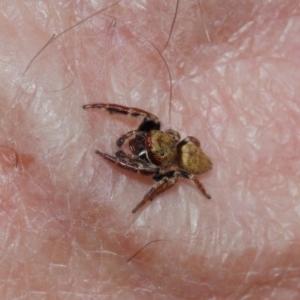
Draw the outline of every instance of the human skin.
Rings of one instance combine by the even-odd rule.
[[[201,11],[197,2],[181,0],[170,42],[164,51],[170,32],[176,4],[160,1],[138,2],[124,1],[104,12],[113,17],[97,15],[59,37],[47,46],[28,67],[30,61],[50,38],[97,11],[110,5],[114,1],[100,1],[96,7],[89,1],[62,3],[56,0],[40,2],[31,0],[14,2],[3,0],[0,7],[1,32],[0,37],[1,145],[12,147],[18,153],[19,163],[15,168],[15,152],[10,148],[0,147],[0,181],[1,187],[0,210],[0,299],[270,299],[299,299],[300,253],[299,209],[300,139],[297,129],[300,125],[299,83],[300,11],[298,1],[201,1]],[[95,148],[111,154],[118,150],[115,141],[120,135],[138,126],[138,119],[110,114],[100,110],[82,110],[82,104],[108,102],[137,107],[150,111],[161,119],[164,129],[171,128],[180,132],[182,138],[190,134],[201,140],[201,147],[213,162],[213,170],[198,177],[213,199],[207,200],[189,180],[180,179],[177,185],[134,214],[130,212],[154,183],[151,179],[130,173],[111,165],[95,154]],[[170,103],[170,80],[167,68],[159,52],[165,56],[172,78],[172,99]],[[129,258],[145,244],[157,240],[149,245],[128,263]]]

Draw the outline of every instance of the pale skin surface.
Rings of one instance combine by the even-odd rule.
[[[245,1],[201,1],[202,15],[196,2],[182,0],[169,46],[165,52],[173,79],[173,95],[170,120],[168,115],[169,105],[169,81],[166,66],[154,48],[132,28],[110,18],[98,16],[58,39],[33,62],[26,74],[22,75],[30,60],[54,33],[58,33],[112,2],[99,0],[99,6],[92,6],[90,2],[59,5],[59,1],[15,3],[5,0],[1,4],[0,62],[1,120],[1,144],[16,148],[20,161],[18,168],[14,167],[14,151],[0,147],[1,188],[0,209],[0,299],[256,299],[299,299],[300,254],[299,207],[300,89],[299,51],[300,45],[300,7],[298,1],[274,1],[270,3]],[[212,158],[213,170],[199,177],[212,199],[206,200],[193,184],[183,179],[173,188],[135,214],[130,211],[151,186],[153,180],[128,173],[108,164],[94,153],[95,148],[111,153],[117,150],[115,139],[138,125],[137,120],[108,114],[103,111],[84,111],[80,106],[93,102],[110,102],[139,107],[155,114],[162,120],[164,128],[178,130],[182,136],[193,135],[200,139],[203,150]],[[136,2],[124,1],[107,12],[121,20],[129,22],[162,51],[168,38],[176,3],[163,5],[162,1]],[[150,245],[128,264],[127,259],[148,241],[163,239]]]

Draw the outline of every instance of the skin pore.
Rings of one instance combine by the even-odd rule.
[[[51,37],[101,9],[111,5],[114,1],[12,1],[4,0],[1,5],[0,61],[1,139],[0,156],[0,183],[1,187],[0,210],[0,291],[1,299],[276,299],[298,299],[300,270],[299,195],[300,162],[299,157],[299,82],[300,10],[298,1],[201,1],[201,11],[197,1],[181,0],[170,40],[165,50],[176,7],[175,1],[122,1],[104,12],[107,16],[95,16],[50,43],[23,74],[30,61]],[[203,149],[213,162],[213,170],[198,177],[213,199],[207,201],[189,180],[180,179],[177,185],[134,214],[130,212],[154,183],[151,179],[128,173],[107,163],[94,153],[95,148],[111,154],[118,150],[115,144],[116,138],[138,126],[138,120],[123,116],[111,115],[103,111],[83,111],[82,104],[108,102],[141,108],[158,116],[163,124],[163,130],[170,128],[180,132],[182,138],[191,135],[199,139]],[[157,49],[162,53],[168,64],[172,79],[172,100],[170,105],[170,80],[167,68]],[[151,243],[128,263],[134,253],[153,240],[160,241]],[[7,147],[11,147],[18,153],[19,163],[15,168],[15,152]]]

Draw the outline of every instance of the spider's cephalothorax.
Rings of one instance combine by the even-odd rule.
[[[164,131],[160,131],[160,121],[156,116],[146,111],[136,108],[132,108],[115,104],[110,104],[99,103],[84,105],[84,109],[94,108],[105,109],[112,114],[116,113],[144,118],[137,130],[133,130],[121,136],[117,141],[117,145],[121,148],[126,140],[129,140],[129,148],[132,153],[127,153],[120,149],[114,156],[97,151],[95,152],[105,159],[124,169],[145,175],[151,176],[156,182],[143,199],[132,211],[134,213],[143,205],[147,202],[152,200],[159,194],[175,185],[179,177],[183,177],[194,181],[199,189],[206,198],[210,199],[204,188],[195,175],[203,173],[208,171],[212,168],[212,164],[209,158],[200,148],[200,143],[195,137],[189,136],[181,141],[179,133],[171,129]]]

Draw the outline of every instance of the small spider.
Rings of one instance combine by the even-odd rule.
[[[212,168],[212,164],[208,156],[201,150],[199,140],[194,137],[190,136],[181,141],[179,133],[171,129],[164,131],[160,131],[160,120],[154,115],[141,109],[128,107],[114,104],[95,103],[97,104],[88,104],[83,106],[84,109],[96,108],[101,109],[105,109],[112,114],[120,114],[143,118],[142,122],[137,129],[130,131],[119,138],[116,143],[118,147],[122,147],[126,140],[129,140],[129,148],[132,153],[127,153],[122,150],[117,151],[114,156],[96,150],[95,152],[102,157],[112,163],[124,169],[145,175],[151,176],[156,182],[146,194],[141,202],[136,205],[132,212],[134,213],[147,202],[152,200],[161,193],[175,185],[179,177],[187,178],[195,182],[198,188],[207,199],[211,198],[206,192],[204,188],[195,175],[207,172]]]

